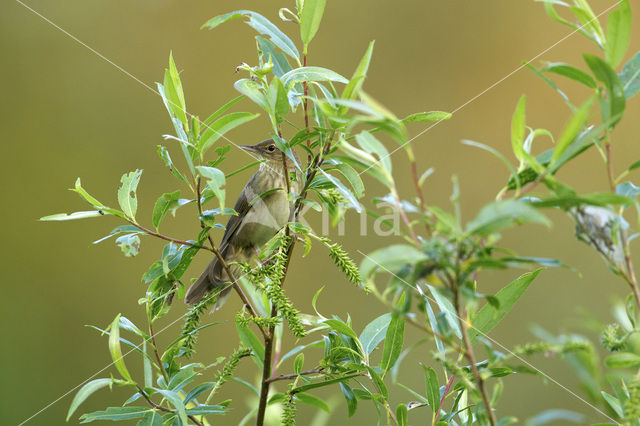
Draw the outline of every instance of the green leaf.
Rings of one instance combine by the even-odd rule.
[[[267,98],[273,115],[279,119],[289,111],[289,101],[287,96],[287,92],[283,85],[282,81],[277,77],[275,77],[271,80],[267,94]]]
[[[552,162],[557,161],[577,137],[584,126],[588,118],[590,110],[594,101],[594,97],[590,97],[574,114],[569,121],[569,122],[565,127],[557,143],[552,156]]]
[[[347,406],[348,413],[348,417],[352,417],[355,413],[357,409],[357,400],[355,396],[353,391],[349,385],[341,381],[340,387],[345,398]]]
[[[579,424],[586,424],[586,418],[583,414],[568,410],[562,409],[549,409],[535,415],[527,420],[526,426],[536,426],[545,425],[550,423],[555,424],[566,424],[569,422]]]
[[[304,353],[299,353],[296,357],[294,361],[294,372],[299,375],[301,373],[304,362]]]
[[[162,395],[168,402],[174,406],[177,412],[180,419],[184,425],[188,425],[188,420],[187,416],[186,409],[181,396],[176,392],[170,390],[155,388],[153,388],[156,392]]]
[[[119,246],[126,257],[133,257],[138,254],[140,249],[141,243],[139,236],[139,232],[131,233],[121,236],[116,239],[116,244]]]
[[[262,90],[262,86],[258,83],[249,79],[240,79],[234,83],[234,88],[257,104],[266,111],[269,111],[269,106],[268,101],[265,95]]]
[[[398,426],[407,426],[408,424],[408,413],[407,406],[402,403],[397,406],[396,410],[396,414],[397,422]]]
[[[609,394],[604,391],[601,391],[601,394],[606,401],[621,418],[625,417],[624,416],[624,412],[619,401],[613,396]]]
[[[132,382],[132,378],[125,365],[120,344],[119,326],[120,322],[120,313],[115,318],[111,325],[110,329],[109,340],[109,350],[114,364],[116,368],[119,372],[123,378],[129,382]]]
[[[356,135],[356,140],[359,146],[367,153],[375,155],[377,158],[376,162],[380,163],[385,171],[391,176],[392,170],[392,162],[388,151],[382,143],[370,133],[366,131],[363,131]]]
[[[220,170],[216,168],[212,167],[202,166],[198,166],[197,169],[201,176],[207,179],[207,187],[215,194],[218,199],[221,209],[224,209],[225,201],[225,191],[221,188],[225,185],[226,179],[224,173]]]
[[[118,189],[118,201],[122,210],[127,217],[135,221],[135,216],[137,209],[137,201],[136,190],[143,170],[137,170],[124,174],[121,178],[121,185]]]
[[[178,71],[172,56],[170,53],[169,64],[169,69],[165,70],[163,85],[163,90],[159,90],[170,116],[176,118],[188,129],[188,122],[186,112],[186,107],[184,95]]]
[[[217,16],[207,21],[201,28],[205,28],[212,29],[223,23],[243,17],[248,18],[245,22],[259,33],[267,37],[279,48],[285,53],[295,59],[299,62],[299,53],[291,39],[284,34],[281,30],[264,17],[256,12],[245,10],[239,10],[222,15]]]
[[[350,204],[353,209],[360,213],[362,209],[357,199],[351,191],[341,182],[338,179],[324,171],[321,167],[317,170],[319,170],[323,176],[327,178],[335,187],[346,199]]]
[[[550,226],[550,220],[524,200],[508,200],[498,201],[487,205],[481,209],[476,218],[467,224],[466,231],[469,234],[475,234],[481,236],[486,236],[517,224],[528,222],[540,223],[545,225]]]
[[[360,266],[361,276],[366,278],[379,268],[389,273],[394,274],[406,265],[411,265],[428,260],[428,256],[411,245],[405,244],[398,244],[379,249],[365,256]]]
[[[348,325],[341,321],[336,319],[329,319],[322,321],[336,331],[346,336],[353,338],[357,342],[359,341],[357,335]]]
[[[602,117],[603,122],[611,122],[609,126],[613,127],[619,121],[625,109],[626,99],[623,86],[618,76],[610,65],[602,59],[596,56],[585,54],[583,56],[585,61],[594,74],[597,80],[601,81],[605,86],[607,90],[607,98],[600,96]]]
[[[462,336],[459,323],[459,319],[455,308],[452,303],[443,293],[442,289],[435,287],[431,285],[427,285],[433,297],[433,299],[442,313],[444,314],[444,318],[446,322],[453,331],[458,338],[462,340]]]
[[[378,317],[372,321],[365,327],[360,336],[359,339],[366,355],[370,354],[385,337],[391,320],[391,315],[389,312]]]
[[[489,333],[504,317],[513,307],[517,301],[527,289],[531,283],[538,275],[543,268],[541,268],[532,272],[524,274],[500,290],[495,296],[499,302],[499,308],[496,308],[487,302],[473,317],[471,321],[472,328],[469,331],[470,338]]]
[[[607,24],[606,33],[605,56],[606,60],[613,68],[617,67],[624,57],[628,47],[631,27],[631,12],[628,0],[622,0],[618,3],[619,7],[616,10],[610,13]]]
[[[541,71],[552,72],[565,77],[569,78],[582,84],[590,88],[595,89],[596,85],[595,80],[587,73],[580,69],[564,63],[559,62],[555,63],[550,63],[545,67],[541,69]]]
[[[260,341],[254,333],[245,325],[236,324],[237,331],[240,339],[244,346],[252,350],[252,357],[260,369],[263,367],[263,363],[265,351],[264,347]]]
[[[303,385],[295,388],[290,391],[291,394],[297,394],[295,393],[305,392],[309,390],[327,386],[332,385],[336,383],[344,382],[349,380],[352,378],[357,377],[361,375],[360,373],[354,373],[356,374],[351,374],[319,382]]]
[[[153,412],[152,408],[146,407],[129,406],[125,407],[110,407],[103,411],[98,411],[91,413],[85,414],[80,417],[81,423],[87,423],[98,420],[107,420],[116,421],[129,420],[143,417],[148,413]]]
[[[205,119],[203,123],[205,127],[211,124],[219,117],[223,114],[239,101],[245,98],[244,94],[236,97],[229,101],[219,108],[206,119]],[[269,43],[271,42],[266,41]]]
[[[295,394],[295,398],[301,402],[305,404],[310,405],[323,410],[329,413],[331,412],[330,407],[321,399],[309,394],[299,392]]]
[[[306,55],[307,47],[317,32],[322,19],[323,14],[326,2],[326,0],[305,0],[300,15],[300,29],[301,39],[305,47],[304,52]]]
[[[605,365],[609,368],[626,368],[635,367],[640,365],[640,356],[634,353],[628,352],[622,352],[616,353],[610,355],[605,358]]]
[[[236,112],[225,115],[211,124],[207,126],[201,137],[199,143],[201,156],[220,138],[229,131],[260,116],[260,114],[256,114],[245,112]]]
[[[526,95],[522,95],[518,103],[512,118],[511,127],[511,139],[512,149],[515,156],[520,162],[524,162],[524,151],[523,147],[525,132],[525,128],[526,124],[525,119]]]
[[[630,98],[640,91],[640,50],[625,64],[619,77],[624,90],[625,95],[628,100]]]
[[[333,81],[347,84],[348,80],[334,71],[325,68],[313,66],[307,66],[294,69],[282,75],[281,79],[284,86],[288,87],[294,83],[309,81]]]
[[[279,78],[284,74],[292,69],[286,57],[282,52],[276,51],[275,45],[270,41],[260,36],[256,36],[259,48],[262,53],[265,62],[271,59],[273,66],[272,71],[275,76]]]
[[[68,214],[66,213],[62,213],[46,216],[39,219],[41,221],[64,221],[80,219],[102,216],[106,213],[98,210],[93,211],[84,211],[76,212]]]
[[[386,399],[389,397],[388,390],[382,379],[379,375],[375,369],[369,366],[365,366],[370,376],[376,387],[382,396]]]
[[[159,197],[154,206],[152,217],[152,222],[157,231],[159,225],[166,214],[171,208],[178,204],[178,200],[180,199],[180,190],[170,193],[166,193]]]
[[[181,180],[186,182],[185,178],[179,170],[175,167],[169,154],[167,148],[161,145],[158,145],[157,150],[158,154],[164,163],[169,169],[174,176]]]
[[[404,333],[405,319],[399,315],[394,315],[391,320],[386,332],[384,348],[380,367],[383,371],[383,377],[388,370],[394,366],[402,351],[404,339]]]
[[[431,111],[427,112],[414,113],[408,116],[401,120],[405,124],[409,123],[424,122],[436,122],[451,119],[452,114],[448,112],[438,111]]]
[[[66,421],[68,421],[79,406],[92,394],[98,390],[107,386],[111,387],[111,385],[116,381],[112,378],[102,378],[93,380],[85,384],[76,394],[70,406],[67,414]]]
[[[363,57],[359,63],[351,78],[351,79],[344,89],[341,98],[347,100],[352,100],[356,98],[364,82],[368,70],[372,55],[375,42],[371,41]],[[340,106],[340,114],[344,114],[349,108],[345,106]]]
[[[224,414],[228,412],[228,409],[220,405],[200,405],[193,408],[187,409],[186,412],[187,415],[195,415],[216,414]]]
[[[353,189],[356,197],[361,198],[364,194],[365,187],[360,176],[353,167],[345,163],[341,163],[334,166],[332,166],[336,169],[345,177]]]
[[[425,378],[426,390],[426,395],[429,405],[434,413],[438,413],[440,406],[440,393],[437,375],[434,369],[423,365],[424,374]]]

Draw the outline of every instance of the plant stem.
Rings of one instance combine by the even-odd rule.
[[[158,351],[152,322],[153,321],[149,320],[149,328],[151,339],[152,339],[153,349],[156,359],[157,359],[160,370],[167,384],[169,380],[169,379]]]
[[[162,406],[153,402],[144,390],[140,386],[136,385],[139,392],[143,397],[152,407],[161,411],[166,412],[175,413],[175,411],[167,407]],[[204,424],[192,415],[186,416],[198,426],[204,426]]]
[[[181,240],[176,239],[157,233],[127,218],[126,220],[132,225],[139,229],[147,234],[151,235],[164,240],[173,242],[184,245],[191,246],[203,249],[210,251],[214,251],[210,246],[200,245]]]
[[[487,414],[491,426],[494,426],[496,422],[494,414],[491,408],[487,394],[484,387],[484,383],[477,367],[475,357],[468,333],[467,323],[464,319],[465,313],[459,299],[459,293],[457,283],[454,282],[454,302],[459,322],[465,350],[465,355],[470,362],[472,371]]]
[[[304,80],[303,85],[303,89],[304,99],[303,103],[304,113],[304,118],[306,133],[309,133],[309,126],[308,103],[308,82]],[[306,51],[303,56],[303,66],[307,66],[307,56]],[[307,161],[308,164],[311,163],[311,154],[308,154]],[[306,142],[307,147],[310,147],[310,141],[309,138]]]
[[[448,382],[441,398],[439,406],[440,408],[436,414],[433,421],[434,425],[438,420],[441,412],[441,408],[443,404],[445,399],[449,392],[455,376],[456,375],[452,374]]]
[[[325,369],[322,367],[318,367],[320,368],[317,368],[301,372],[298,374],[290,374],[275,376],[271,377],[266,380],[268,382],[273,382],[281,380],[289,380],[297,378],[298,376],[305,375],[310,375],[318,373],[320,373]]]
[[[273,327],[269,331],[269,335],[264,337],[265,345],[265,350],[263,366],[263,370],[257,417],[256,426],[263,426],[266,412],[268,394],[269,394],[270,383],[269,379],[271,376],[271,361],[273,349],[274,336]],[[272,308],[272,317],[275,312],[275,308]]]

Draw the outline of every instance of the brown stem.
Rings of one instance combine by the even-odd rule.
[[[129,222],[132,225],[144,232],[148,234],[167,241],[175,242],[179,244],[196,247],[210,251],[214,251],[210,246],[200,245],[181,240],[176,239],[157,233],[127,218],[125,220]]]
[[[269,335],[264,337],[265,345],[265,349],[261,387],[256,424],[258,426],[263,426],[266,412],[268,394],[269,394],[270,383],[269,379],[271,376],[271,360],[273,349],[274,335],[273,330],[275,329],[271,327]],[[275,312],[275,308],[272,308],[272,317]]]
[[[484,387],[484,383],[477,367],[475,357],[468,333],[467,322],[463,319],[465,314],[459,299],[459,292],[456,284],[454,284],[454,301],[465,348],[465,355],[470,363],[473,374],[487,414],[491,426],[494,426],[496,422],[494,414],[491,408],[487,394]]]
[[[289,380],[294,379],[299,376],[302,375],[310,375],[318,373],[320,373],[324,370],[323,366],[318,368],[313,369],[305,371],[304,371],[298,374],[291,374],[275,376],[271,377],[266,380],[268,382],[273,382],[281,380]]]
[[[440,408],[436,414],[435,415],[433,423],[436,424],[439,418],[441,411],[442,406],[446,397],[449,392],[455,376],[456,375],[452,374],[448,382],[441,398],[439,406]]]
[[[630,254],[628,239],[624,236],[623,243],[625,259],[625,263],[627,270],[628,274],[628,278],[627,280],[633,292],[635,301],[637,306],[640,307],[640,290],[639,288]]]
[[[149,321],[149,328],[151,339],[152,339],[153,349],[155,356],[158,362],[159,367],[164,378],[167,383],[168,383],[169,379],[158,351],[152,321]]]

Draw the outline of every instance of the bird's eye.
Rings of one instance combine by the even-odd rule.
[[[267,149],[269,149],[267,150],[271,152],[275,151],[276,148],[275,145],[269,145]]]

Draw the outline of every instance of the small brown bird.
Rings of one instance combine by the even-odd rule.
[[[286,176],[284,171],[282,158],[283,154],[271,138],[254,145],[239,146],[264,160],[259,169],[250,179],[241,193],[234,207],[237,215],[229,218],[219,249],[220,253],[227,264],[231,262],[245,262],[280,230],[293,217],[293,204],[288,198]],[[185,303],[196,304],[211,290],[216,287],[221,287],[230,279],[226,271],[216,257],[209,264],[194,284],[190,287],[185,296]],[[290,181],[290,192],[297,194],[301,188],[300,175],[289,160],[287,166],[289,173],[296,170],[296,178]],[[229,288],[224,293],[219,295],[216,308],[220,307],[228,295]],[[238,267],[232,267],[232,273],[237,278]],[[296,162],[300,163],[296,155]]]

